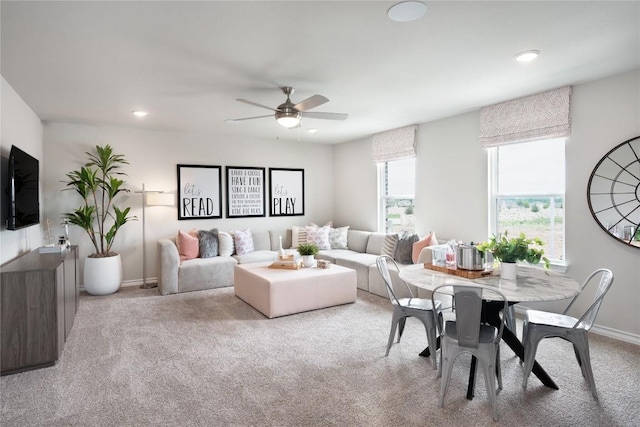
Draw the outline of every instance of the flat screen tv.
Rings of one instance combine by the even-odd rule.
[[[9,187],[8,191],[9,199],[9,208],[7,225],[7,229],[11,230],[15,230],[33,225],[38,224],[40,220],[39,209],[39,161],[27,153],[13,145],[10,152],[8,169],[9,171]]]

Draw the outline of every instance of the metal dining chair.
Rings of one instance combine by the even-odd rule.
[[[433,369],[437,369],[436,352],[437,341],[436,332],[437,328],[434,322],[434,312],[437,318],[441,313],[441,301],[433,302],[429,299],[416,298],[408,285],[403,280],[399,279],[400,283],[404,284],[403,293],[410,296],[406,298],[399,297],[390,276],[388,262],[392,262],[398,272],[398,266],[394,259],[386,255],[382,255],[376,258],[377,268],[386,286],[390,300],[394,309],[392,319],[392,323],[385,356],[388,356],[391,347],[395,336],[396,331],[398,328],[398,343],[400,342],[405,326],[406,318],[410,317],[414,317],[419,320],[424,324],[427,336],[428,345],[431,350],[430,355],[433,365]]]
[[[492,287],[478,284],[468,285],[459,284],[455,285],[446,284],[434,288],[432,295],[432,301],[447,288],[451,289],[447,293],[454,296],[456,308],[456,319],[445,321],[443,326],[440,320],[435,319],[441,334],[441,376],[440,407],[444,406],[444,400],[450,380],[455,359],[462,353],[469,353],[480,361],[482,365],[487,393],[492,409],[493,420],[498,421],[498,415],[495,384],[497,376],[498,389],[502,390],[502,383],[499,348],[506,317],[501,315],[501,322],[498,328],[481,322],[483,299],[489,299],[493,301],[500,301],[504,302],[503,313],[508,309],[508,302],[503,293]]]
[[[573,345],[575,354],[583,375],[590,386],[594,399],[598,400],[590,359],[588,339],[588,333],[594,322],[603,299],[613,283],[614,276],[611,270],[602,268],[590,274],[583,284],[580,292],[571,302],[562,314],[558,314],[535,310],[526,310],[523,328],[523,341],[525,353],[523,371],[523,388],[525,388],[534,363],[538,345],[542,339],[556,337],[570,341]],[[566,314],[591,281],[600,274],[600,281],[593,302],[581,317],[577,319]]]

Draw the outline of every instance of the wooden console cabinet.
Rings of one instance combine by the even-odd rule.
[[[62,253],[42,254],[35,250],[1,267],[0,300],[0,374],[5,375],[54,365],[59,358],[72,327],[79,301],[78,258],[77,246],[73,246]]]

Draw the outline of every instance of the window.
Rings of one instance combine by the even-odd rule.
[[[563,264],[565,260],[565,217],[564,213],[565,191],[565,145],[564,138],[497,146],[489,149],[490,173],[490,224],[491,232],[496,234],[506,232],[514,236],[523,231],[528,237],[538,237],[545,242],[544,252],[552,262]]]
[[[378,163],[379,183],[379,201],[380,219],[379,230],[389,233],[389,232],[398,233],[405,231],[415,232],[415,226],[414,202],[415,192],[415,158],[406,158],[404,159]]]

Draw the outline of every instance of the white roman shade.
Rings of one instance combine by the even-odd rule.
[[[570,135],[571,131],[569,114],[571,87],[568,86],[483,108],[480,113],[479,139],[482,146],[489,147],[518,142],[566,137]]]
[[[415,134],[417,126],[413,125],[373,135],[372,152],[372,157],[375,162],[378,163],[406,158],[411,158],[416,157]]]

